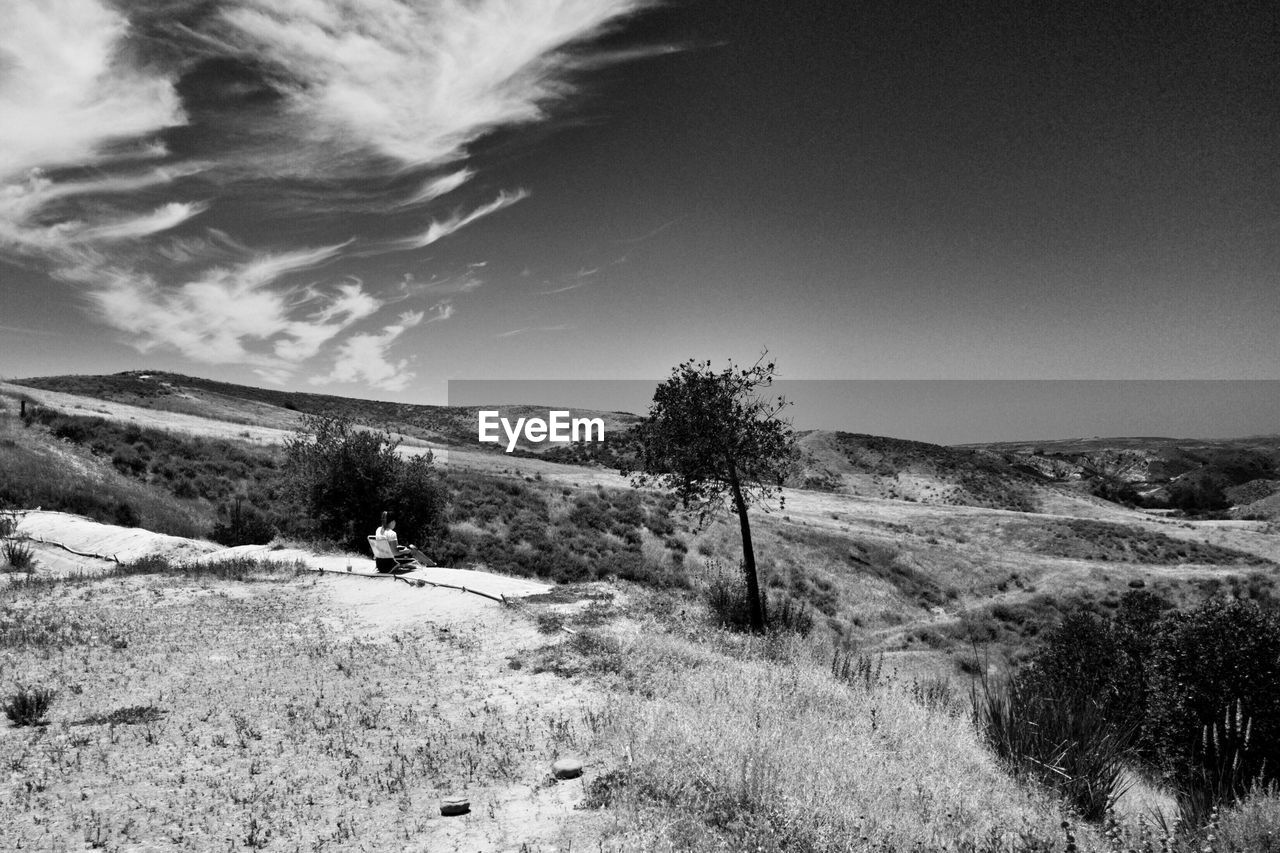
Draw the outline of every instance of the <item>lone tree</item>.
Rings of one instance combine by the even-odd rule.
[[[752,367],[740,369],[731,363],[721,372],[713,371],[709,362],[688,361],[673,369],[671,377],[657,388],[648,417],[637,427],[640,449],[634,469],[623,468],[636,486],[657,485],[674,491],[686,509],[696,507],[702,522],[730,501],[740,523],[748,607],[752,631],[764,632],[768,620],[760,591],[747,508],[780,495],[782,483],[800,454],[790,424],[778,417],[789,404],[781,397],[766,400],[757,393],[772,384],[776,364],[761,357]]]

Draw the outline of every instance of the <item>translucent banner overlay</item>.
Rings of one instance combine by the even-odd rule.
[[[786,414],[798,430],[819,429],[871,434],[943,444],[1007,442],[1103,437],[1231,438],[1280,434],[1280,380],[783,380],[764,392],[773,398],[780,395],[793,403]],[[569,417],[599,416],[606,422],[606,433],[635,422],[615,413],[645,414],[659,380],[449,380],[448,405],[499,411],[514,425],[518,417],[547,419],[553,410],[569,412]],[[459,419],[475,418],[479,415],[459,412]]]

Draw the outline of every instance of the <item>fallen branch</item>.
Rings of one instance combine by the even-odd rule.
[[[317,567],[312,570],[319,572],[370,578],[389,578],[393,580],[400,580],[410,585],[429,585],[433,587],[452,589],[481,596],[507,606],[511,605],[504,595],[495,595],[475,589],[463,586],[436,582],[423,578],[416,578],[393,574],[376,574],[356,573],[334,569]]]
[[[52,545],[62,549],[74,555],[84,557],[94,558],[112,562],[119,564],[121,560],[115,555],[108,555],[89,552],[84,552],[73,549],[59,542],[39,538],[27,535],[23,535],[24,539],[46,545]]]

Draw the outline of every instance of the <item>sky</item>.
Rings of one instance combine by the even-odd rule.
[[[165,370],[254,385],[421,403],[445,403],[449,379],[652,379],[689,358],[752,363],[766,347],[786,380],[1277,380],[1280,372],[1280,6],[1270,2],[1058,4],[691,0],[0,0],[0,300],[0,377]]]

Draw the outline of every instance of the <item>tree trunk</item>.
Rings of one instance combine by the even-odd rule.
[[[759,586],[747,510],[736,471],[736,466],[730,463],[729,468],[730,480],[735,506],[740,522],[743,550],[744,573],[746,577],[749,613],[752,631],[761,634],[765,632],[767,624],[767,617]]]

